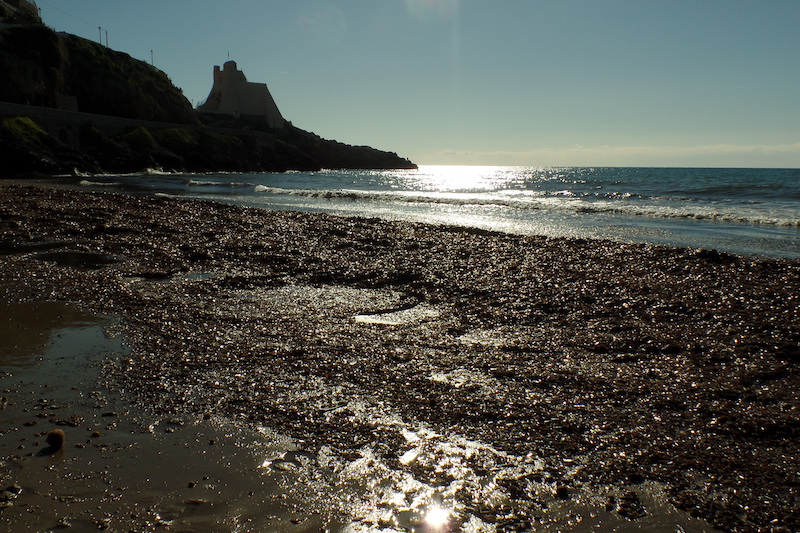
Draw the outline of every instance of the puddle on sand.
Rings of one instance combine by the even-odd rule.
[[[374,453],[369,447],[359,450],[360,457],[346,459],[335,450],[323,447],[316,456],[292,457],[288,467],[297,473],[299,482],[312,487],[320,498],[326,498],[341,510],[343,519],[338,523],[329,522],[328,531],[347,532],[449,532],[490,533],[500,531],[588,532],[593,531],[675,533],[709,533],[716,531],[704,522],[694,519],[667,503],[661,487],[653,482],[623,487],[584,487],[573,480],[583,467],[581,458],[558,463],[533,456],[520,457],[498,451],[487,445],[452,435],[442,435],[425,428],[413,429],[385,410],[372,408],[362,402],[354,402],[341,410],[381,430],[390,429],[401,434],[405,442],[394,459]]]
[[[0,303],[0,359],[0,366],[33,366],[44,352],[54,331],[66,328],[82,328],[98,324],[98,317],[81,311],[65,303],[59,302],[45,302],[41,303],[24,302],[15,304]]]
[[[302,487],[294,483],[291,472],[261,468],[266,457],[277,457],[296,447],[288,438],[235,425],[225,420],[181,418],[155,419],[145,411],[135,409],[98,384],[102,361],[124,357],[127,351],[120,338],[108,338],[103,330],[112,320],[87,314],[60,303],[3,304],[1,322],[5,330],[15,331],[18,340],[13,343],[0,342],[0,525],[0,531],[35,532],[63,529],[79,532],[103,529],[114,531],[147,531],[160,528],[188,531],[319,531],[324,521],[313,506],[303,505]],[[44,440],[52,429],[62,429],[67,441],[63,449],[52,454]]]
[[[412,307],[370,314],[361,314],[354,317],[356,322],[371,324],[392,325],[400,325],[416,323],[438,317],[440,313],[436,308],[423,304]]]

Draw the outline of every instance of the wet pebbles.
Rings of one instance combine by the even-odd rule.
[[[354,396],[384,407],[387,413],[483,441],[514,454],[581,460],[572,483],[613,484],[625,489],[607,506],[634,521],[645,512],[632,487],[646,480],[664,483],[673,503],[727,531],[798,530],[800,520],[800,262],[739,257],[716,252],[592,241],[510,236],[475,230],[287,212],[268,212],[208,203],[4,185],[0,189],[0,273],[18,299],[59,299],[77,302],[91,311],[118,315],[135,351],[109,371],[120,387],[165,410],[220,414],[278,429],[306,441],[309,448],[325,446],[354,451],[366,445],[389,458],[399,456],[397,436],[340,407]],[[393,313],[410,319],[366,322],[353,317]],[[558,483],[553,497],[568,499],[572,490]],[[397,314],[416,307],[426,312]]]

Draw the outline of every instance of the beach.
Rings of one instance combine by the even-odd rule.
[[[101,358],[96,385],[122,406],[115,417],[87,402],[83,420],[65,428],[67,434],[82,431],[81,444],[116,418],[118,427],[155,427],[157,435],[191,434],[191,453],[220,444],[227,424],[288,439],[264,459],[269,471],[311,482],[320,501],[328,494],[346,495],[348,519],[331,495],[329,508],[285,503],[270,527],[309,532],[355,522],[364,528],[410,530],[430,500],[446,506],[451,529],[481,531],[580,530],[595,521],[632,531],[656,516],[676,520],[647,530],[684,531],[794,531],[800,529],[800,326],[800,261],[738,256],[720,252],[598,240],[517,236],[478,229],[241,207],[202,201],[84,192],[15,183],[0,184],[0,287],[9,306],[58,301],[107,322],[96,323],[125,342]],[[22,399],[53,401],[20,385],[20,369],[4,373],[5,415],[18,408],[16,438],[30,438],[25,449],[4,448],[3,488],[16,486],[20,465],[56,419],[44,417],[34,426],[22,425],[33,416]],[[25,485],[6,498],[0,521],[19,516]],[[179,477],[176,501],[208,502],[184,493],[203,479]],[[110,515],[126,501],[123,495],[85,504]],[[408,478],[417,483],[399,503],[386,494]],[[171,527],[145,517],[130,528]],[[290,500],[305,501],[299,485],[289,485]],[[208,523],[190,531],[226,530]]]

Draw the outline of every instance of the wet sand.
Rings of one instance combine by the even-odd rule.
[[[589,530],[596,524],[622,531],[707,531],[709,524],[726,531],[791,531],[800,528],[799,432],[800,262],[746,258],[702,250],[683,250],[607,242],[508,236],[472,230],[297,213],[271,212],[199,202],[88,193],[4,184],[0,189],[0,270],[10,306],[49,301],[70,302],[85,312],[116,318],[106,329],[124,338],[127,348],[105,358],[98,379],[107,393],[122,404],[116,425],[125,428],[112,441],[176,420],[175,431],[194,453],[204,454],[206,437],[227,423],[246,433],[262,426],[280,436],[229,449],[256,450],[239,464],[268,489],[315,505],[274,512],[280,530],[317,531],[319,526],[412,529],[435,501],[449,512],[449,525],[470,531]],[[40,398],[14,380],[35,380],[24,368],[2,378],[9,405],[22,425]],[[41,467],[38,447],[26,442],[20,451],[4,448],[3,484],[13,488],[25,469]],[[293,480],[265,480],[251,464],[293,448],[303,452],[263,464],[269,472],[292,472]],[[188,484],[203,481],[181,473],[168,489],[173,507],[191,501]],[[76,426],[82,443],[109,424],[102,416]],[[109,514],[135,500],[86,497]],[[0,520],[18,512],[25,490],[0,512]],[[148,450],[174,448],[145,431]],[[43,436],[23,425],[16,436],[43,442]],[[226,530],[226,526],[188,525],[198,531]],[[86,479],[102,481],[102,470]]]
[[[264,466],[265,461],[278,458],[297,448],[289,439],[215,417],[165,416],[129,402],[103,385],[102,364],[131,353],[120,337],[107,335],[115,329],[115,320],[80,311],[74,306],[59,302],[0,304],[0,334],[4,340],[0,353],[3,408],[0,412],[0,480],[0,530],[24,533],[56,530],[77,531],[235,531],[239,522],[248,522],[254,531],[293,530],[300,523],[321,529],[324,517],[307,506],[293,476]],[[61,431],[67,441],[56,449],[46,442],[47,433]]]

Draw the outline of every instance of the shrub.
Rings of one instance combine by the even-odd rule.
[[[4,117],[2,120],[2,126],[4,133],[10,136],[10,138],[24,144],[40,144],[44,138],[48,135],[38,124],[28,117]]]
[[[151,134],[145,127],[138,127],[130,131],[119,136],[117,139],[127,145],[131,148],[138,151],[148,151],[153,149],[157,145]]]
[[[172,151],[177,152],[193,149],[197,149],[198,144],[197,133],[189,130],[173,128],[167,129],[159,129],[151,132],[153,137],[156,142],[165,148]]]

